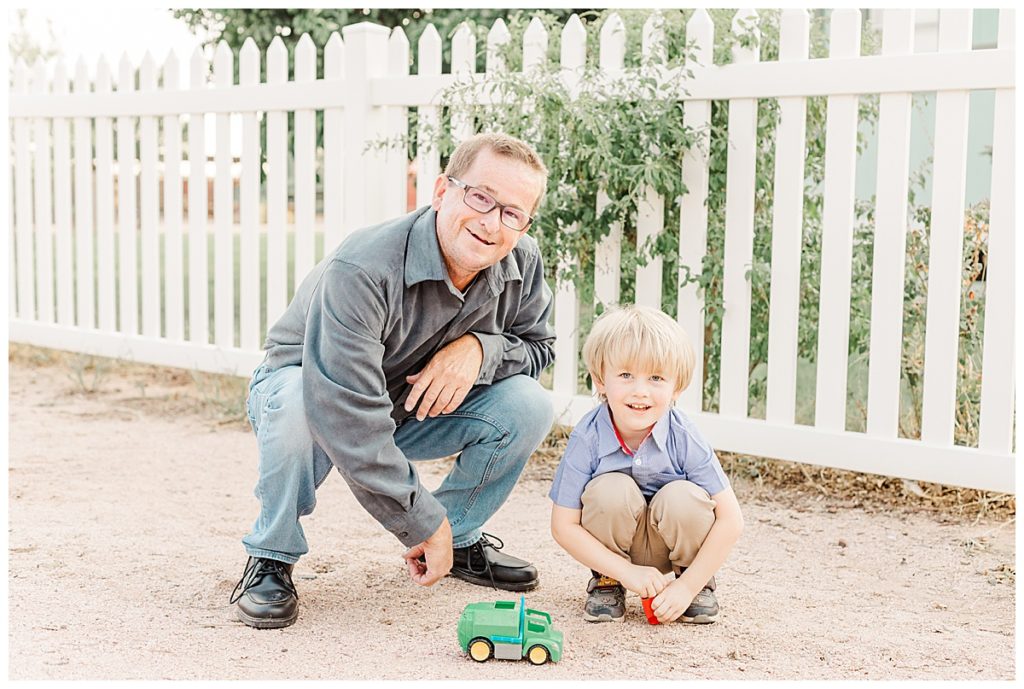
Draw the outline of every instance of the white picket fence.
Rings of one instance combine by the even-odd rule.
[[[881,56],[860,56],[861,14],[853,9],[832,12],[829,58],[808,59],[808,13],[790,9],[782,14],[781,59],[761,64],[755,51],[736,49],[732,65],[712,65],[713,24],[705,11],[696,11],[686,30],[697,47],[684,99],[685,123],[704,133],[703,144],[689,151],[680,173],[688,189],[681,209],[680,265],[699,267],[707,245],[707,134],[712,100],[730,101],[720,413],[700,412],[703,352],[698,351],[697,377],[679,402],[719,449],[873,473],[1007,492],[1014,492],[1014,12],[1000,11],[998,49],[971,51],[971,10],[942,10],[939,52],[913,54],[913,10],[885,11]],[[409,72],[409,44],[402,30],[365,23],[346,27],[325,46],[324,79],[316,79],[316,46],[304,35],[295,51],[295,80],[288,81],[288,51],[278,38],[267,48],[267,82],[260,83],[260,51],[250,38],[240,51],[240,84],[233,84],[233,53],[222,43],[215,52],[212,82],[201,50],[191,58],[189,86],[182,88],[178,61],[172,53],[160,71],[148,55],[138,69],[122,58],[114,88],[112,70],[101,60],[93,77],[79,60],[70,91],[66,67],[18,64],[9,108],[14,140],[9,332],[15,341],[159,364],[246,375],[260,362],[263,329],[285,309],[287,297],[317,260],[313,229],[321,222],[328,251],[356,228],[406,212],[405,156],[364,148],[367,141],[404,134],[410,107],[427,126],[440,120],[439,92],[475,71],[476,40],[465,27],[452,38],[452,74],[441,74],[441,36],[430,26],[418,42],[416,75]],[[954,445],[954,430],[968,97],[977,88],[996,90],[979,448]],[[899,397],[911,93],[937,91],[922,438],[898,438]],[[880,94],[877,218],[873,271],[867,432],[845,431],[856,134],[859,94]],[[798,301],[807,97],[828,97],[819,338],[814,426],[795,424]],[[751,285],[744,275],[752,259],[757,100],[778,98],[781,112],[776,151],[766,420],[747,417]],[[552,393],[562,423],[575,423],[594,401],[577,389],[577,299],[571,283],[556,286],[557,357]],[[598,250],[597,299],[618,302],[620,228]],[[561,67],[571,85],[585,61],[586,30],[575,16],[561,30]],[[622,72],[625,37],[617,17],[600,32],[600,65],[606,72]],[[438,152],[423,146],[416,162],[417,206],[426,203],[439,168]],[[523,68],[529,71],[545,59],[549,35],[536,19],[523,37]],[[692,285],[679,293],[678,317],[690,333],[703,332],[702,299]],[[636,274],[638,302],[661,305],[662,265],[655,261]],[[204,118],[216,119],[212,226],[208,226]],[[638,218],[640,239],[662,231],[663,200],[653,196]],[[230,135],[241,120],[239,219],[235,219]],[[511,39],[500,19],[488,35],[486,71],[505,69],[495,48]],[[315,114],[323,110],[322,219],[317,214]],[[266,182],[261,196],[259,118],[266,117]],[[656,50],[659,25],[655,16],[644,29],[644,50]],[[294,232],[293,285],[288,285],[287,233]],[[207,234],[213,237],[213,276],[207,275]],[[289,180],[288,135],[294,135],[294,173]],[[240,243],[239,276],[234,275],[234,236]],[[187,167],[183,167],[182,127],[188,136]],[[260,235],[266,236],[266,264],[261,266]],[[189,181],[185,214],[182,169]],[[288,215],[291,183],[294,215]]]

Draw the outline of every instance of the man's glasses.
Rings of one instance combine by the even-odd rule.
[[[489,194],[479,189],[469,185],[449,175],[447,179],[464,190],[464,203],[473,210],[482,213],[488,213],[496,207],[500,208],[500,219],[502,224],[513,230],[520,232],[525,231],[534,219],[524,211],[516,207],[500,204]]]

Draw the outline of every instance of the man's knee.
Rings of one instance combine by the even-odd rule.
[[[508,425],[513,434],[528,439],[536,447],[547,436],[553,423],[554,415],[550,392],[543,388],[537,380],[525,375],[518,375],[501,381],[502,407],[507,416],[501,420]]]

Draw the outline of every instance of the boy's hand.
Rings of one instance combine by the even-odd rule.
[[[696,589],[686,578],[680,577],[657,595],[652,602],[652,609],[661,624],[674,621],[682,615],[690,605],[703,587],[699,585]]]
[[[651,598],[660,593],[668,584],[672,580],[671,575],[666,575],[654,567],[635,565],[631,565],[628,575],[619,581],[627,589],[638,594],[644,598]]]

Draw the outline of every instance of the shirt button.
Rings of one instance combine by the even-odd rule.
[[[404,531],[403,531],[399,533],[399,537],[404,538],[408,536],[408,532]]]
[[[640,458],[636,458],[634,461],[634,463],[636,466],[640,466],[641,464],[641,460]]]

